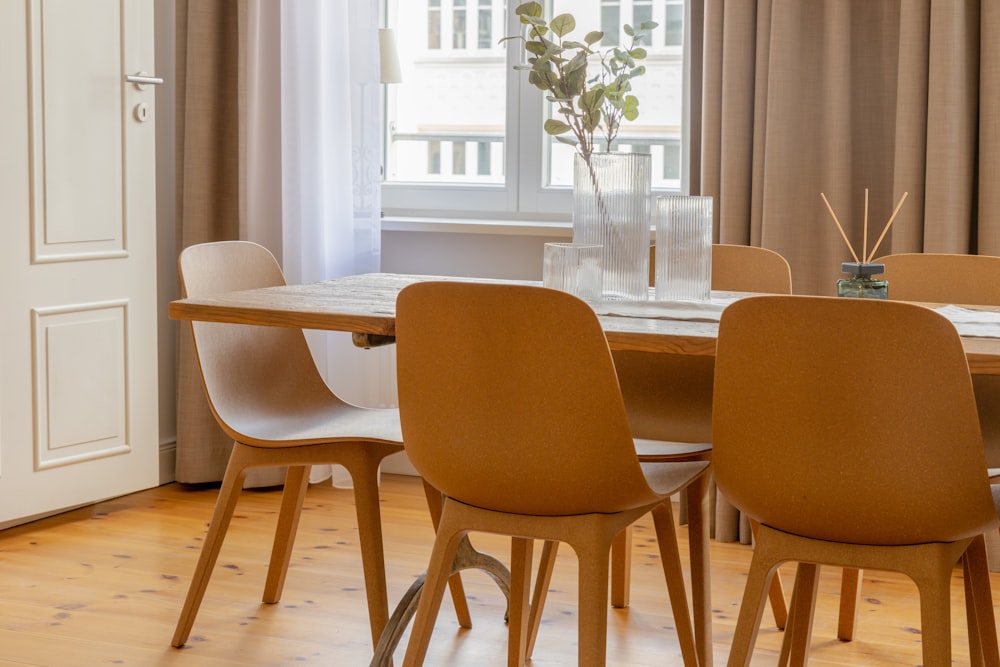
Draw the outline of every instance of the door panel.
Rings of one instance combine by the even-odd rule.
[[[154,88],[126,83],[125,74],[153,71],[153,0],[31,0],[0,3],[0,42],[6,45],[0,64],[0,147],[0,218],[4,237],[0,245],[0,460],[0,526],[33,517],[154,486],[158,483],[155,216],[155,139]]]

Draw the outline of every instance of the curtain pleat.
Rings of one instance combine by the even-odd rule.
[[[177,125],[176,163],[177,177],[177,247],[181,249],[194,244],[239,238],[240,222],[245,216],[246,150],[245,140],[246,108],[245,102],[247,5],[245,0],[176,0]],[[232,448],[232,441],[218,426],[206,400],[188,324],[182,324],[178,335],[177,422],[177,449],[176,480],[183,483],[201,483],[221,480]],[[282,480],[281,470],[253,473],[253,485],[274,484]]]
[[[702,67],[700,187],[691,191],[716,197],[716,241],[767,246],[783,254],[792,265],[794,289],[799,293],[832,294],[842,263],[853,259],[819,194],[825,193],[860,259],[872,248],[904,192],[908,196],[877,254],[914,251],[1000,254],[1000,219],[997,189],[986,186],[1000,167],[1000,126],[995,101],[1000,93],[1000,12],[995,3],[963,2],[836,0],[808,3],[792,0],[760,0],[756,3],[704,0],[703,49],[694,56]],[[865,190],[869,192],[867,241],[864,237]]]

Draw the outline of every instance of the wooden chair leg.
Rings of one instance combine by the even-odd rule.
[[[630,525],[617,535],[612,543],[611,552],[611,606],[618,608],[628,608],[630,597],[631,556],[632,548],[632,526]]]
[[[378,462],[370,462],[359,470],[351,470],[359,534],[359,540],[373,645],[376,646],[389,618],[386,576],[380,507],[378,475]]]
[[[688,605],[672,511],[668,501],[655,508],[652,512],[659,550],[667,586],[668,593],[684,664],[687,667],[698,667],[699,660],[694,631]],[[697,590],[692,595],[698,595]]]
[[[403,667],[417,667],[423,664],[448,580],[455,558],[459,543],[466,533],[447,522],[439,524],[424,584],[410,634],[403,662]]]
[[[998,648],[996,625],[990,581],[989,567],[984,537],[980,536],[971,543],[963,558],[967,614],[968,614],[971,664],[992,667],[1000,666],[1000,648]]]
[[[182,647],[188,639],[210,579],[242,488],[247,468],[253,457],[246,446],[235,442],[230,456],[210,523],[195,570],[171,643],[175,647]]]
[[[741,603],[728,662],[728,667],[749,667],[752,653],[767,600],[767,592],[770,586],[770,580],[776,573],[778,562],[766,556],[759,548],[754,551]]]
[[[510,573],[511,579],[509,600],[508,643],[508,667],[524,667],[526,662],[529,630],[528,600],[530,596],[531,573],[533,540],[514,537],[512,541]]]
[[[280,600],[300,519],[302,507],[306,494],[311,466],[288,466],[273,545],[264,588],[263,603],[274,604]]]
[[[811,563],[800,563],[797,567],[788,620],[785,629],[778,666],[783,667],[790,665],[797,667],[805,667],[808,660],[808,653],[812,630],[819,577],[819,566]]]
[[[692,608],[695,639],[700,667],[713,667],[711,590],[711,580],[709,564],[709,547],[711,518],[709,512],[709,490],[711,486],[711,475],[704,474],[692,481],[684,491],[687,501],[689,541],[689,553],[692,594]]]
[[[526,659],[530,659],[532,655],[540,625],[541,617],[551,580],[559,544],[557,541],[546,540],[543,544],[535,586],[529,611],[528,635],[525,652]]]
[[[951,666],[950,581],[950,567],[947,572],[942,572],[936,577],[928,577],[922,581],[917,579],[920,603],[923,667],[947,667]]]
[[[780,574],[776,571],[773,576],[768,592],[768,597],[776,627],[780,630],[785,630],[788,619],[788,613],[785,601]],[[754,540],[756,540],[760,523],[751,518],[749,522],[750,527]]]
[[[605,542],[602,548],[599,544],[577,545],[576,549],[579,561],[578,580],[579,611],[578,626],[578,667],[604,667],[606,663],[606,656],[609,559],[610,544]]]
[[[837,637],[843,641],[852,641],[855,633],[862,580],[862,570],[854,568],[844,568],[842,575],[838,628]]]
[[[454,608],[459,626],[468,629],[472,627],[471,616],[460,573],[456,573],[450,577],[448,583]],[[441,492],[423,481],[423,486],[433,524],[436,530],[440,520],[442,503]]]

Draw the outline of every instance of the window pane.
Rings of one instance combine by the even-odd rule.
[[[622,121],[613,151],[648,152],[653,156],[653,188],[677,189],[680,184],[680,174],[666,172],[664,166],[674,158],[667,155],[668,146],[676,146],[679,151],[683,106],[683,58],[677,50],[662,47],[665,16],[656,16],[653,3],[646,0],[590,0],[589,4],[576,0],[553,0],[553,13],[570,12],[576,17],[577,29],[567,37],[579,40],[599,23],[605,34],[601,47],[605,49],[612,43],[626,49],[632,41],[621,29],[623,24],[637,25],[644,21],[655,21],[660,24],[652,33],[651,39],[645,40],[648,56],[644,62],[647,74],[631,80],[632,92],[639,100],[639,116],[634,122]],[[551,186],[572,186],[573,148],[550,137],[543,177],[544,184]],[[592,57],[588,70],[588,78],[600,72],[598,59]],[[681,13],[679,20],[683,21],[683,3],[673,3]],[[546,105],[550,116],[554,111],[553,105]],[[679,152],[676,159],[680,165]]]
[[[492,0],[479,0],[478,25],[478,49],[490,49],[494,40],[492,30]]]
[[[464,0],[455,0],[455,7],[453,10],[453,49],[464,49],[466,46],[466,10],[459,5],[464,5]]]
[[[620,9],[618,0],[602,0],[601,12],[600,29],[605,33],[601,43],[602,46],[615,46],[619,44],[620,18]],[[582,34],[586,34],[591,29],[583,28]],[[562,11],[574,11],[570,7]],[[577,23],[579,29],[580,25],[579,19]],[[578,7],[579,10],[583,10],[583,7]]]
[[[385,86],[385,114],[384,171],[386,183],[461,184],[504,184],[504,152],[506,128],[506,77],[505,48],[498,42],[504,35],[503,4],[489,0],[398,0],[392,8],[389,25],[394,25],[403,77],[402,83]],[[438,46],[416,39],[407,26],[438,25]],[[466,14],[475,11],[478,33],[472,49],[466,45]]]
[[[682,3],[678,2],[668,2],[666,8],[664,26],[665,41],[664,42],[666,46],[682,46],[684,33],[684,7]]]
[[[427,13],[427,47],[430,49],[439,49],[441,46],[441,14],[440,9],[430,9]],[[434,7],[433,3],[431,6]]]
[[[386,0],[388,26],[395,28],[404,82],[384,86],[384,198],[387,210],[451,210],[567,216],[575,150],[543,132],[542,122],[555,112],[542,91],[528,84],[525,72],[510,73],[513,61],[527,61],[521,41],[499,42],[509,31],[510,18],[521,0]],[[632,91],[639,100],[639,117],[622,124],[613,150],[651,153],[654,189],[677,190],[682,179],[680,155],[683,99],[683,48],[684,0],[544,0],[546,19],[567,12],[574,15],[578,28],[565,38],[581,42],[588,31],[603,30],[606,34],[598,48],[628,47],[633,40],[621,28],[652,20],[660,25],[644,40],[646,74],[631,81]],[[508,146],[516,145],[520,164],[509,164]],[[593,58],[587,70],[591,78],[600,72],[599,59]],[[517,98],[508,96],[507,85],[517,86]],[[508,99],[521,99],[515,108],[507,109]]]

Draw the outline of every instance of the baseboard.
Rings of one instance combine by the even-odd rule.
[[[176,453],[177,445],[176,440],[159,444],[159,484],[161,485],[173,482],[176,478]]]

